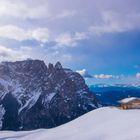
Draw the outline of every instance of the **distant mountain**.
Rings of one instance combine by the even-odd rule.
[[[119,104],[118,101],[125,98],[130,97],[140,97],[140,86],[137,84],[129,85],[125,84],[127,85],[121,84],[123,85],[119,84],[114,85],[100,84],[95,84],[97,85],[93,85],[89,86],[90,89],[96,96],[101,102],[104,106],[117,105]]]
[[[96,84],[88,86],[90,87],[99,88],[112,87],[123,87],[136,88],[140,88],[140,84],[104,84],[100,83],[102,84]]]
[[[61,66],[60,62],[57,62],[56,65],[50,64],[47,67],[44,62],[39,60],[24,60],[26,61],[8,62],[4,62],[0,63],[0,130],[30,130],[40,128],[48,128],[55,127],[70,121],[85,113],[94,109],[98,107],[98,103],[95,97],[91,92],[88,87],[85,83],[84,79],[77,73],[69,69],[65,69]]]

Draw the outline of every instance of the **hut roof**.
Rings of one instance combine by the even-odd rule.
[[[126,98],[119,101],[119,103],[127,103],[137,99],[138,100],[140,100],[140,98],[134,97],[129,97],[131,98]]]

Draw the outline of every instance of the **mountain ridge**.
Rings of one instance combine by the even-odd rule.
[[[98,107],[98,103],[95,97],[91,92],[88,87],[85,83],[84,79],[77,73],[69,69],[64,69],[59,61],[54,65],[49,62],[48,67],[43,61],[39,60],[22,60],[24,61],[8,62],[2,62],[0,65],[0,107],[5,111],[0,111],[0,120],[1,124],[0,129],[5,130],[30,130],[40,128],[50,128],[55,127],[72,120],[85,113],[94,109]],[[16,105],[16,108],[12,108]],[[9,112],[14,112],[12,114]]]

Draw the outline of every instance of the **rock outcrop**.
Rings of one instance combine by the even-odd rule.
[[[94,109],[98,107],[98,103],[96,99],[93,94],[89,91],[88,87],[85,83],[84,79],[77,73],[69,69],[64,69],[60,63],[61,62],[57,62],[56,65],[50,64],[47,67],[44,62],[39,60],[24,60],[26,61],[8,62],[2,62],[0,65],[0,109],[1,107],[0,114],[0,130],[29,130],[41,128],[50,128],[55,127],[70,121],[85,113]]]

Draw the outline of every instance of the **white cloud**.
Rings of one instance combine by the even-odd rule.
[[[72,36],[72,35],[68,33],[63,33],[65,34],[60,34],[56,39],[56,41],[57,45],[62,47],[65,46],[69,46],[73,47],[76,46],[77,42],[75,42],[75,40]]]
[[[28,34],[22,29],[16,26],[10,25],[4,25],[6,26],[1,26],[0,29],[0,37],[9,38],[10,39],[14,39],[19,41],[26,40],[28,38]]]
[[[92,76],[90,75],[86,69],[81,69],[83,70],[77,70],[76,72],[78,73],[85,78],[92,78]]]
[[[5,26],[0,26],[0,36],[1,38],[12,39],[19,41],[31,40],[35,40],[44,43],[51,41],[55,42],[59,47],[73,47],[77,46],[78,42],[80,41],[88,38],[87,34],[83,32],[75,32],[74,34],[70,33],[63,33],[59,35],[55,38],[56,37],[52,38],[51,35],[51,30],[50,32],[48,28],[39,28],[41,27],[34,29],[26,29],[13,25],[3,25]]]
[[[76,12],[77,11],[65,9],[61,9],[59,12],[55,12],[55,9],[51,8],[52,4],[50,7],[48,0],[39,0],[41,1],[34,0],[34,2],[27,0],[21,1],[23,0],[12,0],[14,1],[8,0],[1,0],[0,3],[0,16],[2,17],[15,18],[27,20],[29,19],[38,20],[44,19],[51,20],[61,19],[74,16]]]
[[[34,47],[28,46],[20,46],[17,48],[8,47],[0,45],[0,61],[11,61],[24,60],[28,58],[36,59],[40,59],[45,61],[46,63],[50,62],[53,63],[57,63],[55,62],[59,61],[63,64],[67,64],[71,61],[73,60],[73,56],[71,54],[60,52],[62,51],[52,49],[50,48],[42,48],[39,46]]]
[[[124,78],[124,75],[117,75],[105,74],[93,75],[92,77],[91,73],[90,75],[86,69],[81,69],[83,70],[77,70],[76,72],[83,76],[85,78],[90,78],[103,79],[120,79]]]
[[[4,26],[0,26],[0,37],[4,38],[13,39],[18,41],[31,40],[33,39],[44,43],[49,41],[50,33],[48,29],[46,28],[39,28],[32,30],[28,30],[12,25],[6,25]]]
[[[25,0],[26,1],[12,0],[14,1],[8,0],[1,0],[0,3],[0,16],[5,16],[18,18],[29,19],[27,18],[32,19],[37,19],[44,18],[49,16],[48,7],[47,3],[46,2],[41,5],[34,5],[34,2],[30,3]]]
[[[119,79],[120,77],[121,76],[109,75],[104,74],[100,74],[98,75],[94,75],[94,78],[99,79]]]
[[[75,16],[76,12],[77,11],[74,11],[70,10],[72,11],[67,10],[63,10],[63,11],[57,14],[52,15],[50,18],[50,20],[62,19]]]
[[[8,47],[2,46],[0,44],[0,61],[9,61],[22,60],[30,57],[30,52],[33,50],[29,47],[20,47],[17,49],[13,49]]]
[[[58,36],[55,40],[55,41],[57,44],[57,46],[62,47],[73,47],[77,46],[78,42],[87,38],[87,37],[86,33],[82,32],[77,32],[74,34],[69,33],[67,32],[68,33],[63,33]]]
[[[111,11],[106,11],[102,13],[102,23],[101,21],[98,25],[97,23],[89,28],[89,31],[93,33],[98,35],[102,35],[104,33],[109,33],[124,32],[139,28],[140,28],[139,23],[140,25],[140,14],[138,13],[128,13],[130,14],[116,12],[118,13]]]
[[[60,52],[62,51],[58,49],[56,50],[53,49],[49,50],[50,49],[46,50],[47,59],[48,59],[52,62],[54,63],[58,61],[62,62],[63,63],[69,63],[72,59],[73,61],[73,58],[71,54],[67,53]]]
[[[84,32],[76,32],[74,36],[75,40],[83,40],[88,38],[87,34]]]
[[[36,40],[44,43],[49,42],[50,34],[50,30],[49,32],[48,28],[39,28],[32,31],[29,31],[29,36],[32,36],[30,37]]]
[[[140,79],[140,73],[137,73],[136,76],[136,78]]]
[[[61,11],[63,12],[59,14],[58,13],[57,18],[63,18],[67,17],[74,16],[76,12],[74,11],[65,10],[63,11]]]

